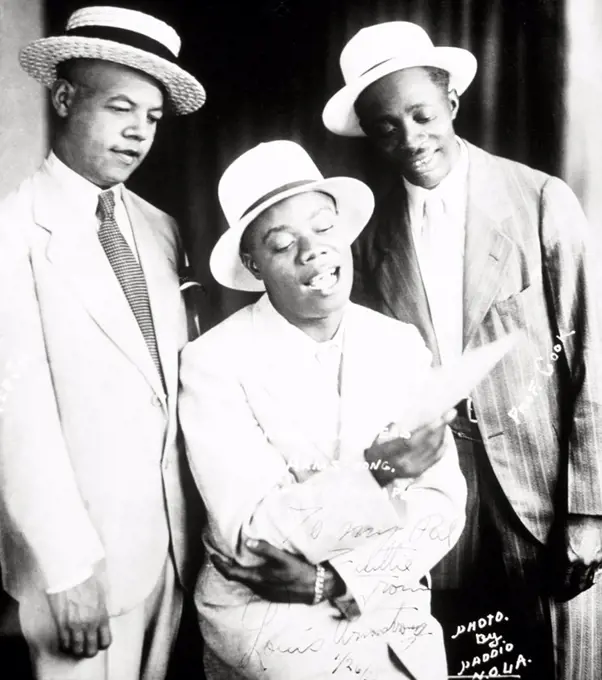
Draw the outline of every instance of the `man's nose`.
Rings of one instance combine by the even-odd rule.
[[[409,151],[416,151],[421,145],[424,138],[424,132],[420,125],[412,121],[406,121],[399,126],[398,141],[398,145],[403,149]]]
[[[124,133],[127,137],[133,138],[139,141],[144,141],[152,137],[153,131],[153,127],[147,116],[141,114],[135,116],[126,129]]]
[[[328,249],[318,234],[315,234],[310,236],[306,236],[300,239],[299,246],[299,259],[304,264],[311,261],[319,256],[327,253]]]

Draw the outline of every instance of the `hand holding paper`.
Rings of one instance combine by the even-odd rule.
[[[370,464],[370,469],[376,481],[382,486],[396,479],[406,479],[418,477],[438,461],[443,454],[443,443],[445,435],[445,429],[453,420],[456,416],[456,411],[452,408],[444,416],[429,424],[419,428],[409,436],[400,436],[396,434],[389,436],[389,432],[381,433],[370,448],[364,452],[365,460]]]
[[[375,479],[382,487],[394,479],[417,477],[439,460],[443,453],[443,443],[446,426],[452,422],[456,415],[454,407],[459,401],[467,396],[514,345],[520,333],[515,334],[468,352],[452,363],[431,369],[404,410],[403,416],[380,433],[371,447],[365,451],[365,460],[372,464],[370,468]]]

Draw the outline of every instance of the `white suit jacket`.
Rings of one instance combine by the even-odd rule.
[[[170,538],[180,574],[183,578],[189,556],[184,542],[188,508],[184,506],[182,486],[185,482],[179,454],[176,411],[179,351],[188,339],[185,307],[179,290],[178,263],[181,255],[176,225],[172,219],[126,189],[122,195],[133,230],[148,288],[159,351],[167,388],[166,395],[142,335],[116,277],[94,231],[82,229],[70,215],[69,202],[44,166],[0,204],[0,456],[0,559],[5,589],[18,600],[32,588],[45,590],[94,564],[106,571],[111,615],[130,609],[150,593],[167,558]]]
[[[363,452],[388,423],[400,420],[416,383],[429,367],[431,356],[416,329],[349,302],[344,321],[339,442],[335,446],[323,419],[327,392],[315,363],[297,354],[289,336],[280,333],[283,321],[265,295],[254,305],[245,308],[186,347],[182,354],[180,416],[190,464],[207,509],[208,525],[205,536],[208,549],[250,564],[256,559],[244,546],[244,537],[261,538],[280,548],[302,555],[313,563],[329,561],[341,575],[356,606],[342,607],[360,630],[378,630],[381,656],[386,659],[388,644],[416,678],[443,678],[446,672],[440,629],[430,615],[430,593],[419,581],[454,545],[463,527],[466,488],[449,431],[443,459],[413,482],[400,482],[383,491],[363,464]],[[304,605],[272,605],[253,597],[243,585],[224,580],[207,559],[197,584],[196,596],[205,642],[227,662],[250,677],[306,677],[308,655],[317,663],[318,654],[306,655],[303,662],[291,655],[274,653],[275,639],[289,632],[297,646],[310,629],[331,642],[321,647],[320,672],[327,676],[337,648],[332,636],[338,610],[329,603],[310,608]],[[428,633],[417,636],[414,621],[426,622]],[[273,669],[274,675],[262,675],[264,668]]]

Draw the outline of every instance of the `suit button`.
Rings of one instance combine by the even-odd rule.
[[[151,403],[153,406],[160,407],[162,406],[162,403],[159,397],[155,394],[153,394],[151,398]]]

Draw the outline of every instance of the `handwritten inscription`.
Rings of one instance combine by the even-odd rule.
[[[540,392],[540,388],[537,384],[537,377],[530,381],[528,388],[528,392],[521,401],[518,406],[514,405],[507,413],[516,423],[520,422],[519,413],[524,414],[534,404],[536,397]],[[535,360],[535,368],[538,373],[547,377],[551,376],[553,372],[553,363],[557,361],[563,350],[563,344],[555,344],[549,358],[550,359],[544,372],[543,367],[544,357],[538,356]],[[566,338],[575,333],[574,329],[568,333],[556,335],[556,339],[562,341]]]
[[[341,461],[335,459],[331,460],[316,460],[302,461],[298,459],[292,459],[288,461],[288,469],[292,471],[312,471],[319,472],[328,469],[338,469],[342,467]],[[345,468],[357,470],[379,470],[395,472],[395,468],[391,467],[388,462],[378,458],[376,461],[347,461],[343,464]]]
[[[470,661],[462,660],[458,677],[484,678],[497,677],[520,677],[517,671],[531,663],[531,659],[527,659],[523,654],[516,652],[514,644],[505,640],[502,634],[489,629],[496,624],[502,624],[510,619],[499,611],[457,627],[457,631],[450,638],[455,639],[464,634],[473,634],[475,643],[485,650],[475,655]],[[496,662],[487,668],[480,667]]]

